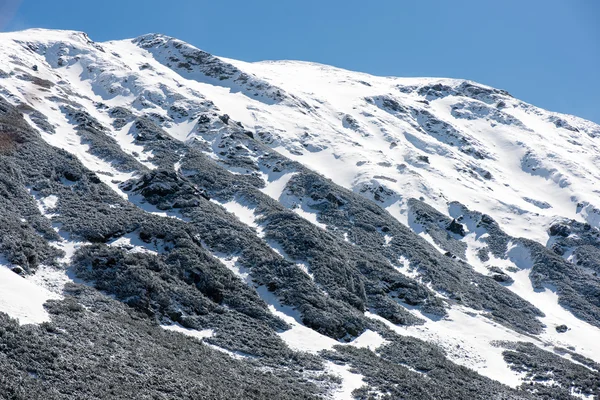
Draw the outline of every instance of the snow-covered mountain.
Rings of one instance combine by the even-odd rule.
[[[303,398],[600,398],[600,360],[600,126],[577,117],[549,112],[514,98],[505,91],[465,80],[379,77],[318,64],[293,61],[245,62],[214,56],[174,38],[152,34],[129,40],[95,43],[82,32],[29,30],[0,34],[0,364],[0,385],[7,398]]]

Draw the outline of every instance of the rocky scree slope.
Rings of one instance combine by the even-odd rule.
[[[289,61],[248,63],[213,56],[177,39],[152,34],[132,40],[96,43],[81,32],[32,30],[0,35],[0,342],[1,394],[7,398],[162,398],[555,398],[598,398],[600,377],[600,241],[597,195],[600,126],[577,118],[548,112],[515,99],[504,91],[461,80],[382,78],[315,64]]]

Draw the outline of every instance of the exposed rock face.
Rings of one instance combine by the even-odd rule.
[[[456,221],[456,219],[452,219],[451,223],[448,225],[446,229],[451,232],[457,234],[461,236],[465,236],[465,231],[464,226]]]

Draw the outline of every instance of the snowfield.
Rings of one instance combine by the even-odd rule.
[[[449,201],[457,201],[492,216],[510,235],[529,238],[545,244],[547,227],[556,217],[571,218],[598,226],[598,214],[589,211],[598,208],[596,182],[600,176],[597,166],[599,126],[577,118],[545,111],[507,96],[484,101],[449,92],[442,97],[420,95],[408,89],[439,86],[450,89],[470,82],[444,79],[379,77],[312,63],[292,61],[271,61],[250,63],[223,58],[220,59],[295,96],[276,103],[231,87],[216,85],[193,74],[165,65],[149,51],[128,40],[102,43],[102,57],[81,33],[32,31],[5,35],[10,50],[17,54],[30,36],[49,48],[44,60],[31,53],[21,60],[26,65],[40,65],[37,76],[55,84],[62,79],[75,91],[89,98],[86,108],[97,120],[110,126],[110,119],[105,111],[94,106],[95,101],[110,106],[127,106],[146,99],[152,99],[148,105],[157,114],[170,119],[165,111],[171,103],[197,106],[208,98],[222,111],[251,130],[268,133],[268,143],[273,149],[323,174],[342,186],[370,195],[372,187],[384,187],[390,192],[379,201],[386,207],[405,208],[405,199],[412,197],[421,198],[441,211]],[[43,101],[39,86],[18,80],[4,89],[11,98],[27,102],[47,116],[57,132],[51,135],[41,131],[50,142],[75,154],[92,170],[103,172],[101,179],[111,186],[130,177],[93,156],[73,133],[68,120],[59,109]],[[114,131],[114,137],[128,153],[137,152],[148,167],[153,168],[132,141],[131,123]],[[194,124],[187,120],[172,120],[166,130],[181,141],[197,136]],[[60,79],[51,68],[68,55],[73,56],[61,69]],[[0,54],[8,66],[10,51]],[[468,143],[470,149],[461,151],[458,143]],[[280,186],[265,188],[277,192]],[[578,211],[577,203],[587,205]]]

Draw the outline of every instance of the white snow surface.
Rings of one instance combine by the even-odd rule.
[[[243,223],[251,227],[255,228],[259,227],[255,220],[256,220],[257,216],[255,214],[254,208],[247,204],[235,200],[231,200],[225,203],[218,203],[222,206],[229,212],[233,214]]]
[[[279,200],[285,189],[285,187],[290,180],[296,173],[288,173],[280,176],[275,179],[270,181],[266,179],[267,183],[265,187],[261,191],[269,196],[275,200]]]
[[[25,103],[41,111],[56,128],[56,134],[41,132],[46,140],[75,154],[90,169],[100,172],[99,177],[120,194],[117,184],[131,176],[117,171],[109,163],[90,154],[59,107],[46,99],[51,95],[67,99],[71,96],[99,121],[129,154],[136,152],[144,165],[153,168],[146,154],[132,140],[130,123],[119,130],[111,127],[112,120],[105,109],[95,107],[96,103],[140,109],[140,102],[145,100],[144,111],[166,116],[170,105],[183,105],[193,111],[203,100],[210,100],[221,111],[251,130],[273,132],[270,147],[347,187],[369,196],[369,188],[383,186],[392,194],[382,201],[385,208],[397,204],[400,214],[408,197],[420,197],[442,211],[448,201],[457,200],[471,208],[491,215],[507,233],[546,243],[546,228],[556,216],[585,220],[596,227],[600,224],[598,195],[600,126],[576,117],[546,111],[505,95],[501,105],[454,94],[436,98],[406,89],[438,84],[454,88],[466,82],[484,88],[488,86],[453,79],[380,77],[313,63],[294,61],[270,61],[250,63],[224,58],[220,60],[286,94],[281,101],[272,101],[269,90],[251,96],[239,88],[216,83],[198,71],[187,72],[168,64],[167,56],[154,49],[146,50],[130,39],[93,44],[82,32],[33,30],[0,34],[0,62],[5,73],[33,75],[54,84],[49,90],[22,79],[3,79],[3,94],[16,103]],[[165,124],[165,130],[182,141],[201,136],[190,119],[174,120]],[[427,131],[417,122],[428,115],[457,131],[461,137],[454,138],[441,131]],[[280,196],[290,174],[283,174],[279,179],[271,180],[263,191],[276,199]],[[457,143],[465,139],[481,158],[459,149]],[[388,104],[395,104],[405,111],[393,111]],[[576,203],[588,205],[577,212]],[[490,179],[483,178],[484,170],[492,174]],[[302,207],[298,214],[310,218]],[[23,50],[30,44],[38,51]]]
[[[326,369],[331,373],[338,376],[342,379],[342,383],[338,389],[332,393],[331,398],[335,400],[343,400],[352,399],[352,392],[357,389],[358,389],[366,384],[363,379],[362,375],[350,372],[350,367],[346,365],[339,365],[329,361],[326,364]]]
[[[200,331],[184,327],[179,324],[175,324],[171,325],[160,325],[163,329],[175,332],[177,332],[196,338],[200,340],[214,336],[214,331],[210,329],[206,329]]]
[[[43,306],[46,301],[52,299],[59,299],[60,296],[28,280],[12,271],[5,260],[0,260],[0,311],[5,313],[18,320],[20,324],[36,324],[48,321],[50,320],[49,315]]]

